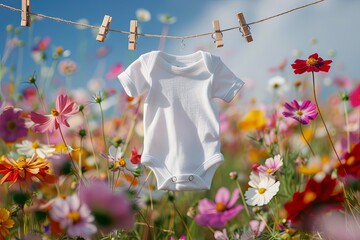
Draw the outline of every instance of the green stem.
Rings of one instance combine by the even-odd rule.
[[[95,166],[97,171],[97,175],[100,176],[99,168],[97,159],[95,151],[95,147],[94,147],[92,131],[91,132],[89,126],[88,121],[85,114],[82,112],[81,112],[85,121],[86,127],[88,130],[90,136],[90,140],[92,148],[92,151],[95,162]]]
[[[240,184],[237,180],[235,181],[240,192],[240,194],[245,210],[248,216],[249,217],[250,217],[250,213],[248,209],[247,204],[245,200],[244,195]]]
[[[177,208],[174,201],[172,201],[172,203],[174,207],[175,210],[179,216],[185,228],[187,233],[187,238],[188,236],[190,240],[192,240],[192,236],[187,225],[184,220],[182,216],[181,215],[181,214]]]
[[[70,152],[70,150],[67,144],[66,143],[66,142],[61,129],[61,127],[59,124],[59,129],[62,140],[67,150],[68,155],[70,158],[74,168],[74,171],[73,172],[75,176],[79,178],[79,180],[83,179],[78,175],[78,170],[76,165],[74,161]]]
[[[348,112],[346,103],[343,99],[344,112],[346,125],[347,142],[347,151],[349,152],[351,151],[350,144],[350,136],[349,123]]]
[[[138,212],[143,219],[148,228],[148,229],[151,233],[153,237],[154,240],[157,239],[155,237],[155,233],[150,226],[150,225],[145,217],[141,212],[139,209]]]
[[[277,231],[278,229],[278,222],[280,214],[279,205],[278,201],[277,196],[274,196],[276,208],[275,224],[274,226]]]
[[[37,92],[41,106],[42,106],[44,113],[46,113],[46,106],[44,100],[44,98],[38,87],[36,83],[33,83]],[[50,144],[50,139],[48,131],[46,134],[47,138],[47,142],[49,146]]]
[[[303,138],[305,142],[306,142],[314,157],[315,157],[315,154],[310,144],[306,138],[303,132],[302,126],[300,123],[299,127],[300,125],[300,130]]]
[[[104,124],[105,126],[104,120],[104,116],[102,106],[100,102],[99,105],[101,113],[102,129],[102,136],[103,138],[105,151],[107,151],[106,141],[105,134],[105,128]]]
[[[130,142],[133,132],[135,128],[137,119],[139,112],[142,101],[142,99],[140,99],[138,103],[137,110],[136,108],[135,114],[132,121],[129,132],[128,133],[123,149],[124,154],[125,153]]]
[[[340,158],[336,150],[333,142],[330,135],[329,131],[325,122],[322,115],[317,99],[316,94],[316,89],[314,72],[312,72],[313,91],[314,98],[318,111],[319,114],[322,122],[324,126],[327,133],[328,138],[330,142],[334,152],[335,153],[338,160],[341,166],[342,164]]]
[[[79,156],[79,176],[82,177],[82,137],[80,137],[80,141]]]

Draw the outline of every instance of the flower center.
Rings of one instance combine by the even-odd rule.
[[[220,202],[216,203],[216,209],[218,212],[222,212],[226,210],[226,208],[225,204],[224,204]]]
[[[75,211],[70,212],[68,215],[67,215],[70,220],[72,220],[73,223],[76,223],[80,221],[80,216],[79,212]]]
[[[51,114],[56,117],[57,115],[58,117],[59,113],[56,109],[52,109]]]
[[[270,174],[271,172],[272,174],[273,169],[272,168],[268,168],[266,171],[266,173]]]
[[[261,194],[265,193],[266,189],[264,188],[259,188],[258,190],[259,194]]]
[[[123,168],[126,167],[126,160],[125,162],[124,158],[119,159],[117,162],[116,160],[115,167],[115,168],[119,167]]]
[[[39,148],[39,145],[37,141],[34,141],[32,144],[32,148],[35,149]]]
[[[279,88],[279,84],[277,83],[276,82],[273,86],[274,90],[275,89]]]
[[[316,194],[314,192],[308,191],[310,192],[306,192],[304,196],[303,201],[306,205],[307,204],[311,202],[316,199]]]
[[[9,211],[3,208],[1,208],[0,211],[0,223],[4,222],[5,221],[9,218]]]
[[[312,66],[316,65],[318,62],[318,60],[314,58],[309,58],[306,60],[306,64]]]
[[[25,157],[21,157],[17,160],[17,164],[18,168],[22,169],[26,164],[26,158]]]
[[[297,110],[296,114],[299,116],[302,116],[303,114],[304,113],[300,110]]]
[[[16,129],[17,125],[15,121],[8,121],[6,124],[6,128],[11,131]]]
[[[356,157],[352,156],[348,158],[346,162],[347,165],[352,165],[354,163],[355,159],[355,158]]]

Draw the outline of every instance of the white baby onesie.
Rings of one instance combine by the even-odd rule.
[[[178,191],[191,190],[203,190],[210,189],[213,176],[218,167],[223,161],[223,156],[220,151],[219,126],[219,119],[217,107],[212,98],[220,98],[229,103],[244,83],[232,73],[218,57],[206,52],[200,51],[187,55],[177,56],[158,51],[153,51],[142,55],[136,60],[122,73],[118,77],[124,89],[128,95],[133,97],[145,94],[144,111],[144,145],[141,160],[142,164],[150,168],[156,176],[158,189]]]

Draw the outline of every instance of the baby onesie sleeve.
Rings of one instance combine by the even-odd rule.
[[[216,58],[217,60],[213,74],[212,85],[212,97],[215,98],[219,98],[229,103],[233,99],[244,84],[244,82],[237,77],[222,61],[220,58]]]
[[[124,89],[127,95],[134,97],[141,95],[149,89],[148,77],[147,77],[149,73],[147,66],[146,61],[147,58],[142,55],[136,60],[127,67],[125,71],[118,75],[118,78]]]

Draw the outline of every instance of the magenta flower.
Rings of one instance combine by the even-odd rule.
[[[64,125],[70,128],[70,126],[67,120],[70,116],[76,114],[78,111],[78,107],[76,103],[72,102],[68,96],[62,94],[57,97],[56,101],[56,105],[54,109],[53,108],[50,115],[44,115],[33,112],[31,112],[31,120],[35,123],[34,127],[33,127],[35,131],[43,133],[47,132],[51,133],[58,129],[60,125]]]
[[[119,63],[111,66],[109,71],[106,75],[106,79],[108,80],[112,80],[116,79],[116,78],[123,70],[123,65]]]
[[[281,156],[280,155],[276,155],[274,158],[270,158],[266,159],[265,164],[266,165],[261,165],[258,167],[258,171],[262,173],[264,173],[270,175],[274,174],[283,164],[283,160]]]
[[[128,198],[123,192],[111,191],[106,183],[98,181],[94,181],[88,185],[80,187],[79,196],[82,202],[86,203],[89,207],[91,211],[95,218],[95,223],[101,231],[105,234],[117,229],[129,230],[133,227],[134,223],[134,216],[132,202]]]
[[[351,93],[350,91],[349,97],[350,103],[352,107],[356,107],[360,106],[360,83]]]
[[[45,37],[39,40],[35,46],[33,47],[32,51],[34,52],[38,52],[47,50],[50,44],[51,40],[52,39],[48,36]]]
[[[178,240],[186,240],[186,236],[185,235],[181,235],[178,239]],[[172,236],[167,240],[177,240],[177,238],[176,238]]]
[[[231,197],[228,189],[222,186],[218,191],[215,198],[215,202],[209,200],[205,198],[199,201],[198,205],[199,213],[195,218],[196,222],[200,225],[204,226],[217,227],[222,227],[229,221],[233,218],[243,209],[242,205],[236,203],[239,197],[239,190],[235,189]]]
[[[25,126],[25,120],[20,116],[22,111],[20,111],[10,107],[11,108],[6,108],[1,112],[0,113],[0,138],[1,138],[6,142],[14,142],[18,139],[22,137],[26,137],[28,133],[28,129]]]
[[[61,229],[66,230],[67,234],[72,237],[80,236],[86,238],[90,238],[97,230],[96,226],[93,224],[94,218],[91,214],[90,210],[86,205],[81,203],[77,195],[73,195],[64,199],[59,197],[54,199],[52,203],[52,207],[49,212],[51,219],[59,223]]]
[[[303,101],[301,105],[295,100],[293,100],[290,104],[285,102],[284,107],[285,107],[287,111],[284,111],[282,114],[286,117],[290,117],[305,125],[309,123],[310,121],[315,119],[318,113],[316,111],[316,105],[314,104],[309,100],[307,100]]]

